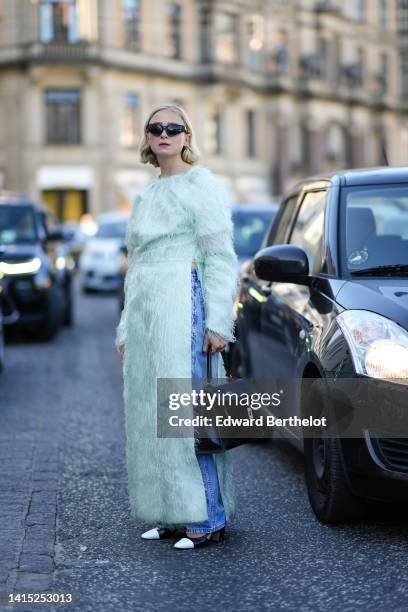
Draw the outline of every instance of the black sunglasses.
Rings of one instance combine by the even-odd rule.
[[[165,129],[167,135],[170,137],[174,136],[183,132],[189,133],[185,126],[180,124],[174,123],[168,123],[166,126],[161,123],[157,122],[158,123],[154,123],[148,124],[146,128],[146,132],[150,132],[153,136],[160,136]]]

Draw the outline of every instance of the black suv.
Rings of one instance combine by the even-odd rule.
[[[72,280],[74,264],[64,243],[64,235],[47,207],[32,201],[25,195],[0,192],[0,271],[4,288],[4,296],[2,302],[3,321],[6,328],[13,326],[19,327],[30,337],[42,340],[50,339],[58,330],[61,324],[71,325],[73,320]]]

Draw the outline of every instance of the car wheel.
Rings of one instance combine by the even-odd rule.
[[[31,338],[39,340],[50,340],[57,332],[62,324],[63,318],[64,302],[62,292],[59,286],[54,285],[46,292],[44,312],[44,322],[34,328],[27,328],[26,331],[27,335]]]
[[[310,504],[317,518],[323,523],[338,523],[358,521],[367,517],[369,512],[369,504],[364,500],[353,495],[349,489],[343,462],[340,438],[320,437],[317,429],[312,436],[309,431],[308,437],[304,437],[304,455],[305,477]],[[315,380],[308,389],[308,406],[313,406],[313,416],[324,416],[328,417],[329,411],[320,392],[319,380]]]

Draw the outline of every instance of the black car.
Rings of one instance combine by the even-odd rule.
[[[70,325],[73,319],[72,274],[74,265],[64,245],[64,235],[47,207],[32,201],[24,194],[0,193],[0,271],[5,289],[6,299],[2,303],[3,319],[6,327],[17,327],[33,338],[47,340],[57,332],[61,324]]]
[[[241,289],[236,321],[237,341],[234,345],[234,376],[292,380],[290,413],[302,418],[306,399],[303,394],[314,388],[305,381],[319,382],[345,379],[373,384],[391,380],[390,387],[408,409],[408,167],[380,167],[350,170],[309,178],[297,184],[284,198],[274,222],[241,281]],[[341,522],[365,517],[370,508],[389,502],[408,502],[408,436],[389,435],[388,428],[393,429],[392,405],[386,408],[377,395],[372,395],[368,406],[383,413],[382,429],[364,429],[357,437],[313,435],[305,437],[303,428],[288,428],[283,435],[304,453],[306,482],[311,506],[321,522]],[[312,396],[317,413],[328,400],[317,393]]]

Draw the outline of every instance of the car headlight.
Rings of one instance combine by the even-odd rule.
[[[35,273],[40,269],[41,265],[41,259],[38,257],[34,257],[33,259],[23,262],[16,263],[4,262],[0,262],[0,272],[9,275],[14,275],[30,273]]]
[[[391,320],[373,312],[362,310],[349,310],[339,314],[336,319],[348,343],[355,368],[357,373],[375,378],[386,379],[399,379],[403,381],[408,381],[408,332]]]

